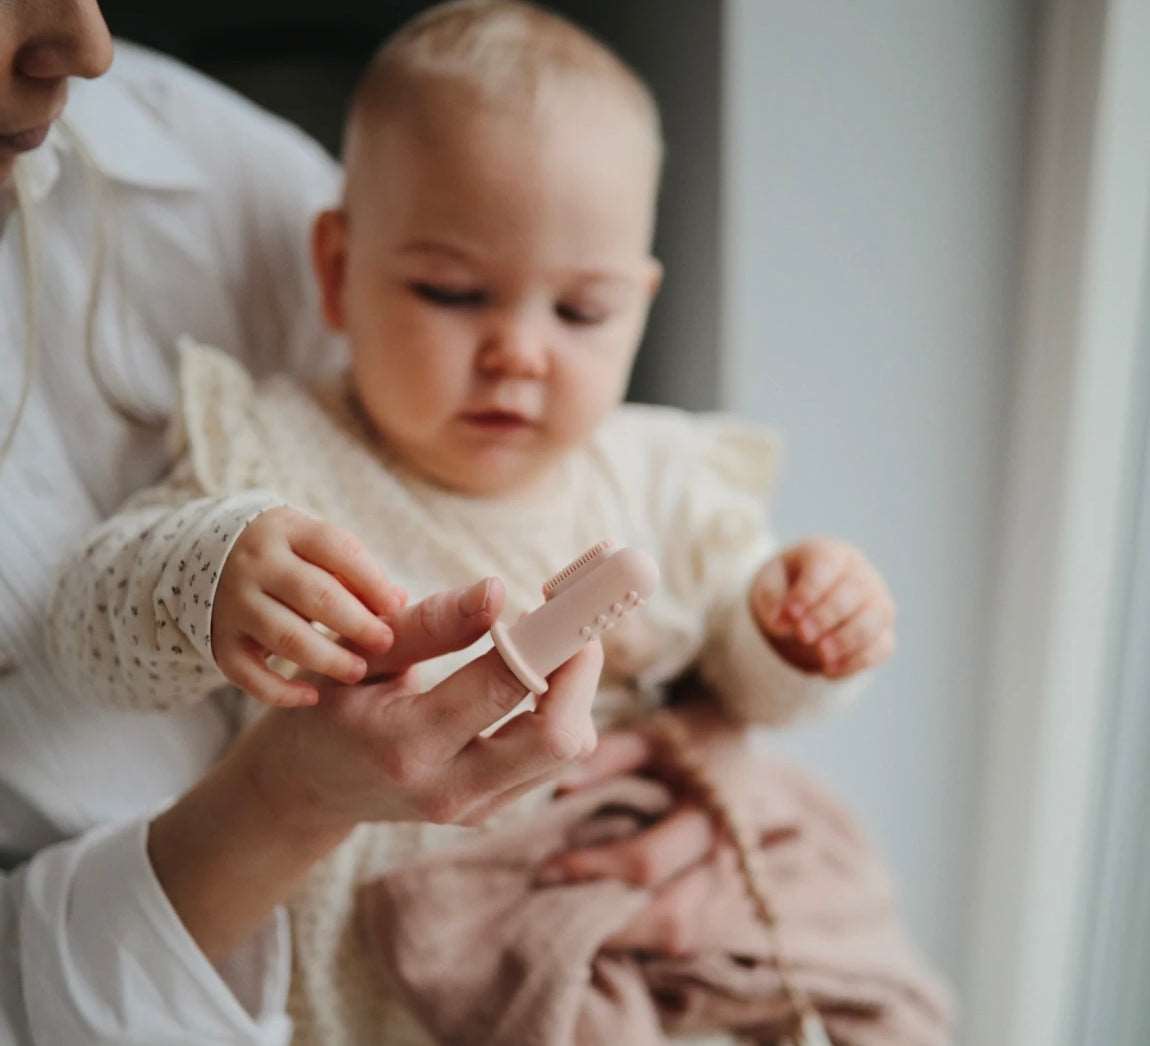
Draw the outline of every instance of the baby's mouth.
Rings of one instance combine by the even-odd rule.
[[[462,416],[465,421],[486,431],[497,432],[511,432],[529,429],[536,424],[529,418],[515,412],[500,410],[487,410],[483,411],[466,412]]]

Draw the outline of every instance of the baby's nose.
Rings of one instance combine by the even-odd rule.
[[[509,322],[500,325],[489,334],[479,354],[479,366],[483,373],[522,378],[541,379],[547,374],[549,354],[545,338],[527,322]]]

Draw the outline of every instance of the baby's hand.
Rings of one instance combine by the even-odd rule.
[[[229,680],[260,701],[275,705],[309,705],[319,698],[315,687],[300,680],[289,681],[266,665],[268,655],[277,655],[314,672],[350,685],[360,681],[368,669],[364,658],[317,631],[311,622],[321,623],[367,652],[386,653],[394,638],[392,630],[379,616],[395,613],[405,602],[403,591],[390,584],[356,538],[345,531],[286,507],[267,510],[246,526],[226,559],[212,605],[212,651],[218,667]]]
[[[784,550],[762,566],[752,583],[750,597],[751,610],[761,630],[780,655],[795,667],[831,678],[843,678],[884,662],[893,651],[895,608],[887,586],[875,568],[860,551],[843,542],[825,538],[810,538]]]

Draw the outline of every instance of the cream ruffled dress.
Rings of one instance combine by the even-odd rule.
[[[66,576],[59,605],[71,607],[56,629],[75,638],[82,607],[102,598],[94,587],[130,593],[144,614],[123,614],[137,632],[126,636],[123,625],[87,628],[87,644],[61,638],[60,645],[78,672],[91,672],[117,656],[114,692],[146,705],[159,690],[145,676],[161,678],[164,692],[196,700],[219,681],[206,637],[215,576],[235,537],[207,525],[232,513],[236,532],[263,507],[284,502],[356,533],[391,578],[417,597],[493,574],[504,579],[509,621],[540,603],[540,583],[604,536],[649,550],[661,565],[661,586],[641,613],[631,615],[607,636],[605,667],[595,712],[601,728],[646,714],[660,703],[664,685],[690,667],[698,667],[732,716],[776,724],[818,712],[841,700],[841,687],[796,671],[779,659],[758,633],[747,609],[747,584],[774,548],[766,524],[766,502],[775,472],[776,444],[768,430],[726,417],[693,415],[667,408],[625,405],[608,417],[587,445],[570,452],[546,488],[530,499],[476,498],[449,492],[408,473],[378,445],[343,382],[312,391],[283,376],[256,384],[232,357],[189,342],[182,351],[182,416],[175,432],[182,458],[170,481],[141,495],[102,530],[98,552]],[[296,955],[291,1002],[297,1043],[318,1046],[426,1046],[428,1037],[364,958],[350,916],[356,886],[410,855],[456,841],[468,829],[418,824],[364,825],[316,869],[290,905]],[[226,537],[224,544],[192,543],[203,595],[184,584],[158,590],[171,576],[173,556],[155,547],[156,512],[165,513],[166,541],[180,543],[181,531]],[[424,665],[421,683],[429,686],[481,652],[477,647]],[[122,664],[129,643],[149,647],[152,657],[142,665]],[[535,794],[498,816],[500,821],[535,809],[547,796]]]

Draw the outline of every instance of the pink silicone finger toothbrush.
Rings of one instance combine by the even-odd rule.
[[[574,655],[585,643],[611,628],[627,613],[647,600],[658,584],[659,572],[652,556],[631,547],[616,549],[610,539],[598,543],[546,582],[543,587],[545,603],[509,627],[498,621],[490,630],[496,647],[509,667],[528,690],[539,696],[549,688],[545,677]]]

